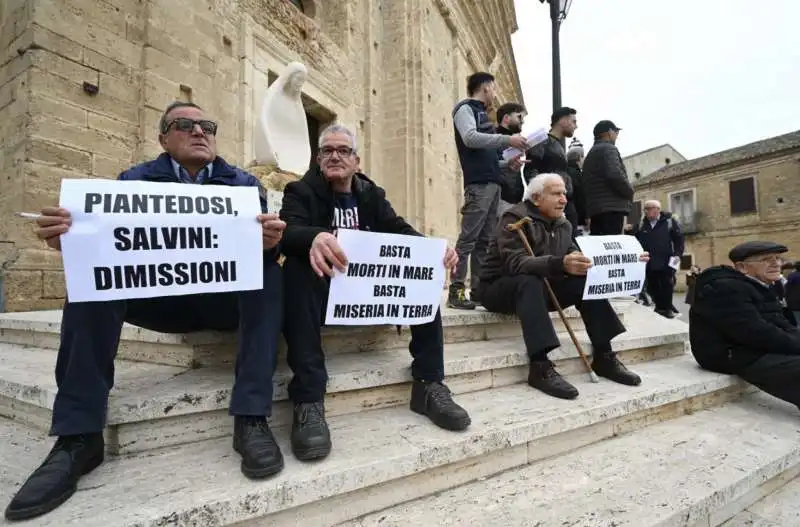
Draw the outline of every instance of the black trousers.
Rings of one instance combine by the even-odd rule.
[[[533,360],[544,360],[547,354],[560,345],[558,338],[548,312],[557,310],[551,301],[544,282],[540,277],[531,275],[516,275],[500,278],[489,284],[483,284],[480,294],[484,307],[493,312],[517,315],[521,322],[523,337],[529,357]],[[611,351],[610,340],[626,331],[610,303],[606,300],[581,301],[586,277],[571,276],[563,279],[549,281],[562,308],[574,305],[578,308],[595,351]]]
[[[738,372],[738,376],[768,393],[776,397],[800,407],[800,355],[767,354],[760,358],[754,363]]]
[[[624,223],[627,214],[623,212],[606,212],[595,215],[590,218],[590,235],[619,235],[623,233]]]
[[[321,332],[327,307],[329,279],[317,277],[307,259],[287,257],[284,263],[284,275],[286,291],[284,333],[288,348],[287,355],[288,363],[294,374],[288,388],[290,399],[296,403],[323,401],[328,379],[322,342]],[[409,347],[413,359],[411,370],[413,379],[425,381],[441,381],[444,377],[443,350],[443,332],[441,315],[438,311],[435,319],[427,324],[411,326],[412,338]]]
[[[656,270],[646,270],[646,285],[648,294],[652,298],[655,305],[655,309],[661,311],[670,311],[672,308],[674,289],[674,276],[671,268]]]
[[[69,435],[101,432],[105,424],[108,395],[114,383],[114,363],[123,323],[127,322],[146,329],[166,333],[185,333],[203,330],[240,331],[234,385],[229,408],[231,415],[270,416],[273,395],[273,375],[276,364],[278,341],[282,324],[282,290],[281,269],[272,253],[265,253],[263,272],[264,289],[229,293],[205,294],[100,302],[65,303],[62,320],[60,346],[58,352],[55,375],[58,389],[53,408],[51,435]]]

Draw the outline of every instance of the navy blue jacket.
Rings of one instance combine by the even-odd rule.
[[[213,162],[211,177],[201,184],[211,184],[233,186],[253,186],[258,188],[262,213],[267,213],[267,202],[266,191],[256,177],[241,169],[229,164],[222,158],[218,156]],[[167,153],[163,153],[155,159],[136,165],[126,170],[119,175],[118,179],[122,181],[140,181],[181,183],[173,168],[171,157]]]
[[[684,238],[677,220],[669,212],[662,212],[655,225],[651,227],[650,222],[645,216],[635,233],[637,238],[645,251],[649,252],[650,259],[647,265],[648,270],[659,271],[668,269],[669,259],[674,256],[682,256],[684,251]]]
[[[501,183],[501,173],[496,149],[475,149],[467,147],[454,124],[455,141],[463,174],[463,182],[465,187],[470,184]],[[477,131],[486,134],[492,134],[497,133],[494,125],[490,120],[485,105],[481,102],[474,99],[465,99],[456,105],[452,112],[453,117],[463,105],[467,105],[472,109],[475,118]]]

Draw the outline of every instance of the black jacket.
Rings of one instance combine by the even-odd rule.
[[[522,177],[519,171],[512,171],[507,167],[507,163],[503,163],[503,152],[505,148],[498,149],[498,155],[501,165],[501,178],[500,182],[501,190],[501,199],[509,203],[514,204],[518,203],[523,200],[524,188],[522,182]],[[514,135],[511,131],[501,126],[497,126],[497,134],[508,135]]]
[[[693,354],[701,367],[712,371],[735,374],[754,362],[763,355],[772,353],[779,354],[800,355],[800,330],[786,318],[782,306],[773,292],[766,286],[727,266],[715,266],[707,269],[698,275],[694,289],[694,301],[690,310],[690,339]]]
[[[565,216],[575,228],[579,223],[575,201],[574,184],[568,166],[566,152],[562,143],[557,137],[549,134],[546,140],[530,148],[526,153],[526,158],[528,162],[525,166],[523,173],[527,183],[536,175],[546,173],[555,173],[561,175],[564,180],[567,197],[567,204],[564,211]]]
[[[607,141],[597,140],[588,153],[584,161],[582,179],[582,187],[586,200],[586,213],[590,217],[607,212],[622,212],[626,214],[630,213],[634,192],[633,188],[628,180],[626,170],[619,152],[615,145]]]
[[[649,253],[650,259],[647,265],[648,270],[659,271],[668,269],[669,259],[674,256],[682,256],[684,252],[684,238],[678,221],[668,212],[662,212],[653,228],[645,215],[635,231],[635,235],[645,251]]]
[[[334,206],[334,192],[318,166],[307,171],[301,180],[290,183],[285,187],[280,216],[287,224],[283,237],[281,247],[284,255],[307,258],[314,238],[321,232],[333,232]],[[359,225],[360,230],[399,234],[422,236],[401,217],[397,215],[385,195],[385,191],[363,174],[357,173],[353,179],[352,191],[358,203]]]
[[[587,217],[586,210],[586,201],[582,183],[582,171],[578,164],[573,162],[568,164],[567,171],[571,179],[573,187],[572,202],[574,205],[577,225],[585,225]]]

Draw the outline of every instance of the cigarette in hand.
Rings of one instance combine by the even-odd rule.
[[[27,219],[35,220],[41,217],[41,214],[37,213],[22,212],[18,212],[16,213],[19,217]]]

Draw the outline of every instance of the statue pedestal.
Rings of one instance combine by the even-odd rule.
[[[282,171],[274,165],[257,165],[247,168],[248,172],[255,176],[265,188],[267,195],[267,207],[268,213],[279,213],[281,207],[283,196],[283,191],[288,183],[299,180],[301,176],[293,173]],[[282,254],[278,263],[282,265],[285,258]]]

